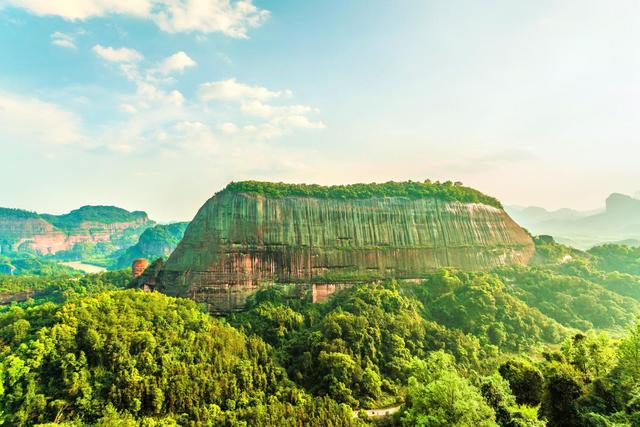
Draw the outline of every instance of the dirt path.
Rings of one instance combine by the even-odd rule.
[[[402,405],[393,406],[384,408],[372,409],[368,409],[364,410],[368,417],[377,418],[385,417],[386,416],[391,415],[399,411]],[[354,417],[357,418],[359,411],[354,411]]]

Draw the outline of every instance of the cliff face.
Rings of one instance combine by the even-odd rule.
[[[73,250],[79,245],[85,244],[92,245],[104,243],[116,249],[127,247],[134,244],[142,232],[153,224],[144,212],[129,212],[115,207],[87,206],[63,215],[42,215],[24,211],[0,208],[0,253],[14,253],[27,252],[42,255],[53,255]]]
[[[286,196],[275,198],[246,193],[222,192],[212,198],[203,206],[187,229],[184,238],[170,257],[158,278],[158,289],[172,295],[187,296],[209,304],[213,311],[225,311],[241,307],[248,294],[254,291],[260,282],[350,283],[390,277],[415,278],[434,269],[447,266],[470,270],[479,270],[507,264],[526,264],[534,253],[534,245],[528,234],[501,209],[483,204],[439,200],[434,198],[378,197],[363,199],[340,199]]]

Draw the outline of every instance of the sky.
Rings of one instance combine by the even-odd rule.
[[[41,212],[62,213],[86,204],[116,205],[131,210],[145,210],[157,221],[190,220],[207,199],[231,181],[250,179],[327,184],[431,179],[460,181],[513,205],[594,209],[602,206],[609,192],[636,193],[640,187],[640,1],[550,0],[519,2],[508,0],[396,0],[273,0],[0,0],[0,206],[22,208]]]

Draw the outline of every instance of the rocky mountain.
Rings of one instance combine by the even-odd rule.
[[[163,225],[159,224],[145,230],[140,237],[136,244],[125,250],[123,254],[119,256],[115,264],[115,268],[122,268],[129,267],[136,258],[145,258],[152,261],[161,257],[168,257],[173,251],[183,237],[189,222],[179,222],[177,223]]]
[[[138,211],[132,212],[112,206],[85,206],[63,215],[40,214],[17,209],[0,208],[0,253],[5,254],[28,253],[43,256],[54,256],[61,259],[74,259],[81,260],[87,257],[102,256],[135,244],[143,231],[154,225],[145,212]]]
[[[331,187],[246,182],[232,184],[205,203],[187,229],[184,237],[156,279],[157,289],[171,295],[188,296],[208,304],[213,311],[224,311],[241,307],[260,282],[310,283],[316,286],[335,286],[390,277],[417,278],[440,267],[457,267],[468,270],[480,270],[508,264],[527,264],[535,250],[531,237],[508,216],[498,201],[460,184],[444,183],[389,183]]]
[[[630,243],[637,242],[640,238],[640,200],[620,193],[613,193],[606,199],[604,211],[587,213],[564,209],[548,215],[532,215],[532,212],[539,213],[541,208],[529,208],[515,212],[510,210],[513,217],[533,234],[545,234],[552,235],[560,242],[584,249],[604,243]],[[559,215],[559,213],[564,211],[565,215]]]

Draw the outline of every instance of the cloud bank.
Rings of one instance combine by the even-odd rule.
[[[70,21],[82,21],[92,18],[113,15],[124,15],[152,21],[163,31],[172,33],[185,32],[214,33],[221,33],[233,38],[247,38],[248,29],[259,27],[269,16],[269,12],[254,6],[251,0],[102,0],[7,0],[8,5],[24,9],[30,13],[40,16],[57,16]]]

